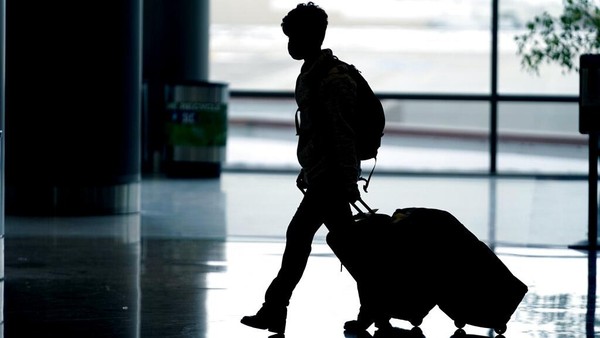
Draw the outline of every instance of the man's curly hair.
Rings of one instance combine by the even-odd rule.
[[[301,3],[299,4],[284,17],[281,24],[283,31],[286,36],[301,34],[311,38],[318,39],[321,43],[324,39],[328,23],[328,16],[324,10],[311,1],[305,4]]]

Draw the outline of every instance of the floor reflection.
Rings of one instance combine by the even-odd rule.
[[[139,217],[109,217],[92,224],[79,219],[35,219],[22,222],[22,235],[8,236],[6,242],[5,264],[7,273],[5,284],[5,337],[139,337],[140,323],[140,264]],[[39,235],[26,235],[28,231],[38,228]]]
[[[141,326],[141,337],[206,337],[208,312],[208,293],[215,287],[210,284],[210,275],[218,275],[226,273],[225,246],[224,242],[199,240],[153,240],[143,240],[141,264],[142,315]]]
[[[144,192],[148,197],[144,212],[134,215],[80,218],[28,218],[6,217],[4,302],[4,337],[106,337],[259,338],[268,338],[270,333],[240,325],[241,316],[255,313],[261,304],[264,291],[279,268],[284,239],[270,234],[283,232],[285,225],[274,225],[292,211],[283,199],[264,214],[251,214],[253,203],[270,204],[272,200],[249,200],[250,193],[238,183],[249,179],[228,177],[220,181],[152,181]],[[522,245],[531,231],[539,234],[540,225],[530,226],[528,221],[513,226],[519,235],[519,245],[496,245],[496,252],[509,269],[528,286],[529,291],[508,324],[505,338],[538,337],[542,338],[593,337],[600,332],[596,310],[597,256],[559,246],[539,248]],[[359,306],[355,283],[323,241],[316,239],[305,275],[294,293],[288,314],[286,338],[347,338],[343,331],[343,323],[357,315]],[[421,329],[426,338],[449,338],[456,330],[454,323],[436,307],[424,319]],[[508,188],[515,190],[517,182],[498,182],[497,203],[507,205],[512,195],[501,193]],[[250,178],[268,183],[263,189],[277,190],[290,177]],[[467,326],[465,331],[473,337],[495,337],[489,329]],[[478,189],[487,194],[490,182],[471,180],[466,195]],[[160,200],[164,189],[183,190],[184,194],[175,200]],[[514,238],[502,217],[498,216],[497,230],[506,238]],[[393,320],[399,338],[412,328],[408,322]],[[239,236],[242,229],[253,229],[264,236]],[[469,208],[471,218],[467,224],[486,217]],[[422,184],[398,182],[405,188],[431,183],[424,177]],[[239,224],[229,227],[231,221],[246,222],[246,228]],[[513,211],[519,216],[530,212],[526,209]],[[544,213],[543,206],[535,205],[536,213]],[[282,187],[278,197],[289,193]],[[371,328],[368,333],[375,338],[377,332]],[[389,266],[402,273],[402,266]]]
[[[595,337],[596,313],[596,303],[597,295],[596,297],[597,287],[597,250],[593,249],[588,252],[588,283],[587,302],[586,325],[586,334],[587,338],[591,338]]]
[[[184,239],[143,239],[137,242],[115,238],[72,236],[10,238],[7,242],[5,300],[5,337],[237,337],[268,337],[270,333],[248,328],[238,323],[240,318],[257,310],[266,286],[278,268],[283,247],[282,242],[230,242],[218,240]],[[525,249],[504,250],[499,255],[510,269],[526,283],[530,290],[509,323],[506,337],[592,337],[598,321],[595,317],[595,297],[587,294],[588,258],[584,255],[571,252],[554,252],[550,257],[544,250],[531,252]],[[314,247],[307,271],[292,300],[289,312],[287,337],[344,337],[343,322],[356,316],[359,306],[354,282],[345,271],[340,271],[339,262],[326,245],[317,243]],[[425,319],[421,327],[426,337],[450,337],[455,329],[453,322],[435,307]],[[494,337],[488,329],[466,327],[468,334]],[[405,331],[411,328],[408,322],[394,320],[393,325]]]

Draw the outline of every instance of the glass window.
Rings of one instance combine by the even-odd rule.
[[[300,169],[296,157],[296,147],[297,139],[294,119],[297,106],[293,99],[284,99],[270,98],[266,99],[252,98],[241,98],[231,97],[229,104],[228,116],[229,120],[226,158],[225,167],[231,169],[238,169],[259,170],[264,169],[291,170]]]
[[[469,0],[382,0],[375,2],[322,0],[315,2],[328,12],[330,24],[324,45],[344,60],[357,66],[377,93],[432,93],[489,94],[491,90],[491,1]],[[388,127],[378,167],[382,170],[433,171],[489,171],[489,101],[385,100]],[[230,0],[211,1],[210,65],[210,80],[228,83],[230,90],[273,91],[292,91],[302,63],[291,59],[287,53],[287,39],[280,29],[281,19],[300,1],[282,0],[260,0],[249,2]],[[586,137],[578,133],[578,103],[499,102],[497,172],[571,173],[578,174],[586,173]],[[295,105],[293,99],[246,99],[237,97],[230,101],[231,126],[228,147],[228,166],[265,165],[280,168],[296,167],[293,116]],[[555,14],[562,12],[563,0],[499,0],[498,90],[500,94],[549,95],[578,95],[578,74],[566,73],[556,65],[544,65],[537,76],[522,69],[514,37],[524,32],[527,21],[546,11]],[[249,161],[245,147],[261,148],[257,162]]]
[[[400,171],[415,172],[487,172],[489,165],[489,104],[485,102],[456,101],[398,100],[387,99],[382,101],[386,114],[386,127],[376,166],[378,172],[396,172]],[[232,98],[230,102],[229,124],[227,147],[227,167],[237,169],[278,169],[285,170],[298,168],[296,156],[296,135],[294,122],[295,102],[291,99],[274,99]],[[363,171],[370,171],[373,164],[373,160],[363,162]]]
[[[464,101],[397,100],[384,100],[384,106],[386,113],[386,130],[383,139],[377,166],[383,170],[418,172],[486,172],[489,168],[489,106],[488,102]]]
[[[521,65],[521,59],[517,52],[517,44],[514,37],[526,32],[526,24],[536,16],[546,12],[552,15],[559,15],[562,11],[563,0],[528,1],[524,2],[520,0],[500,0],[499,5],[499,34],[498,57],[498,91],[503,94],[533,94],[556,95],[577,95],[579,84],[578,73],[567,73],[556,64],[543,64],[538,74],[527,72]]]
[[[576,174],[587,174],[588,166],[588,145],[587,136],[581,135],[578,131],[578,103],[505,102],[498,105],[498,134],[499,138],[498,149],[498,172],[518,172]]]
[[[387,0],[368,2],[355,0],[343,1],[322,0],[316,3],[329,13],[329,27],[323,47],[330,48],[342,59],[357,66],[365,75],[377,92],[451,92],[484,93],[490,91],[490,2],[474,0],[409,0],[405,1]],[[292,90],[301,64],[287,55],[287,40],[280,27],[281,20],[299,1],[269,0],[246,2],[234,0],[211,1],[211,15],[210,56],[211,80],[228,82],[231,89],[272,90]]]

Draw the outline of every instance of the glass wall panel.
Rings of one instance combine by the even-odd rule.
[[[377,162],[377,172],[393,172],[404,171],[420,173],[425,172],[486,172],[489,167],[489,106],[487,102],[455,101],[399,100],[387,99],[383,101],[386,116],[386,128]],[[230,118],[226,167],[230,169],[299,169],[296,158],[296,135],[294,122],[295,102],[291,99],[268,99],[232,98],[230,102]],[[363,171],[372,169],[373,161],[363,163]]]
[[[491,5],[490,1],[470,0],[383,0],[374,2],[321,0],[316,2],[329,13],[329,28],[323,47],[332,49],[340,58],[357,66],[365,75],[377,92],[445,92],[485,93],[490,91],[490,19]],[[233,0],[212,0],[211,6],[210,76],[212,80],[228,82],[231,89],[260,90],[292,90],[301,64],[287,55],[287,39],[280,29],[281,19],[300,1],[288,0],[263,0],[250,2]]]
[[[225,168],[232,169],[247,169],[292,170],[299,169],[296,158],[296,145],[297,139],[295,127],[295,112],[297,108],[294,99],[258,98],[241,98],[231,97],[229,104],[229,122]]]
[[[588,166],[588,146],[587,137],[578,133],[578,103],[504,102],[500,102],[498,108],[499,141],[498,148],[498,172],[552,173],[567,174],[587,174]]]
[[[557,65],[553,64],[546,64],[542,65],[538,74],[526,71],[521,65],[521,58],[517,53],[517,45],[515,41],[515,36],[520,35],[526,32],[526,24],[536,16],[546,12],[552,15],[559,15],[562,11],[563,0],[546,0],[542,1],[532,0],[525,1],[519,0],[499,0],[499,9],[498,86],[499,94],[537,94],[560,95],[577,95],[579,83],[578,74],[574,72],[570,73],[566,72]]]
[[[384,100],[384,106],[386,113],[386,131],[377,165],[381,170],[420,172],[486,172],[489,168],[489,106],[488,102],[464,101],[402,100]]]
[[[339,57],[356,65],[378,93],[436,93],[489,94],[491,89],[491,1],[467,0],[385,0],[374,2],[321,0],[316,3],[328,11],[330,24],[324,47],[333,49]],[[489,101],[385,100],[388,123],[382,154],[389,150],[388,160],[380,159],[378,166],[389,170],[430,171],[489,171]],[[211,2],[211,47],[210,54],[211,80],[227,82],[232,90],[269,91],[292,91],[302,62],[292,60],[287,53],[287,40],[280,28],[281,18],[299,2],[287,0],[261,0],[250,2],[220,0]],[[585,136],[580,135],[577,129],[578,113],[577,103],[513,103],[500,101],[499,110],[497,172],[581,174],[586,172]],[[228,166],[267,165],[271,168],[296,167],[293,116],[295,105],[292,99],[247,99],[234,97],[230,105],[230,138],[228,146]],[[547,95],[578,95],[578,75],[565,73],[556,65],[543,65],[538,75],[526,72],[521,66],[514,37],[524,32],[527,21],[545,11],[554,14],[562,12],[562,0],[527,1],[499,0],[498,90],[500,94]],[[252,143],[254,149],[271,149],[254,153],[244,150]]]

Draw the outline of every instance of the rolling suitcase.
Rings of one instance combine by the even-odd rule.
[[[465,334],[463,328],[466,324],[492,329],[500,335],[506,331],[508,322],[527,292],[528,287],[516,277],[486,244],[481,241],[452,215],[445,211],[436,209],[416,208],[398,209],[393,215],[401,215],[407,220],[428,229],[436,235],[431,237],[429,242],[440,251],[436,265],[437,273],[437,282],[436,302],[439,308],[453,320],[458,329],[456,334]]]
[[[387,321],[391,318],[409,321],[417,331],[424,318],[436,304],[433,290],[435,283],[432,270],[428,268],[427,260],[434,259],[427,249],[415,254],[414,236],[406,232],[409,228],[396,226],[391,216],[373,211],[363,201],[359,200],[368,211],[356,214],[354,223],[343,229],[329,232],[326,237],[327,243],[338,258],[357,283],[361,308],[359,320],[362,314],[376,321],[382,319]],[[372,321],[367,323],[369,327]]]

